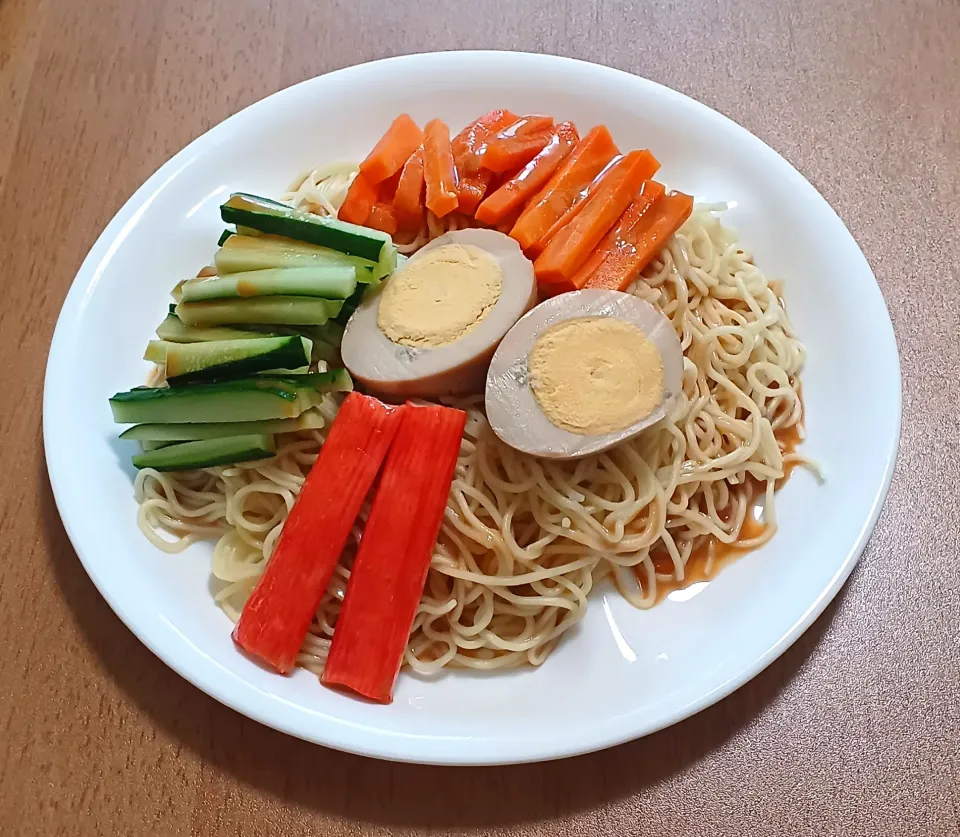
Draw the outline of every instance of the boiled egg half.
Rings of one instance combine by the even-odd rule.
[[[342,360],[354,378],[381,395],[395,398],[461,395],[483,391],[488,365],[501,339],[537,299],[533,267],[514,240],[494,230],[468,229],[444,234],[420,249],[384,283],[382,291],[360,304],[346,326],[341,347]]]
[[[680,342],[671,322],[649,303],[631,294],[605,290],[585,290],[562,294],[544,302],[522,317],[502,340],[489,367],[485,393],[486,415],[495,433],[505,442],[520,451],[547,458],[574,458],[599,452],[625,441],[666,416],[682,385],[683,357]]]

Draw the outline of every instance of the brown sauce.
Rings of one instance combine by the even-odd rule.
[[[704,536],[694,548],[686,564],[684,578],[680,580],[662,577],[674,572],[673,562],[665,551],[650,553],[658,575],[657,584],[657,604],[672,592],[712,580],[723,569],[742,555],[753,550],[757,546],[743,546],[764,534],[766,527],[757,517],[758,504],[763,500],[764,483],[749,478],[743,489],[750,492],[747,514],[736,541],[729,544],[720,541],[713,536]],[[786,455],[794,452],[804,438],[802,421],[796,425],[774,431],[782,454]],[[776,488],[780,489],[790,476],[797,463],[785,463],[783,477],[777,481]],[[639,572],[638,579],[643,587],[643,573]]]

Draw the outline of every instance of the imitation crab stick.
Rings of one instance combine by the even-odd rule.
[[[546,146],[512,178],[504,183],[481,203],[475,214],[476,219],[486,224],[497,225],[506,216],[539,191],[580,139],[572,122],[562,122],[555,127]]]
[[[528,251],[543,238],[554,224],[574,202],[578,196],[614,158],[619,152],[607,128],[601,125],[588,132],[556,171],[540,192],[531,199],[510,233],[524,251]]]
[[[610,169],[590,196],[585,200],[581,211],[552,237],[534,263],[538,284],[558,286],[566,290],[573,290],[572,278],[631,202],[650,173],[650,153],[642,151],[632,151],[623,158],[622,165]]]
[[[416,229],[421,223],[425,213],[424,194],[424,178],[423,149],[421,145],[411,156],[403,166],[394,199],[393,206],[398,227],[405,230]]]
[[[620,290],[625,290],[637,277],[639,273],[652,260],[690,215],[693,208],[693,197],[679,192],[672,192],[657,200],[648,212],[644,213],[633,227],[625,233],[623,244],[610,252],[587,280],[584,287]]]
[[[241,648],[284,674],[292,670],[302,643],[343,549],[349,533],[398,429],[405,407],[393,408],[358,393],[351,393],[346,399],[283,527],[279,540],[263,574],[243,609],[232,638]]]
[[[423,133],[410,116],[404,113],[397,117],[370,153],[360,165],[360,171],[373,184],[379,183],[400,171],[404,164],[422,143]]]
[[[379,703],[389,703],[427,575],[456,466],[466,414],[453,408],[407,404],[401,424],[389,453],[358,550],[321,680],[325,685],[344,687]]]
[[[423,145],[424,173],[426,192],[425,205],[438,217],[443,217],[458,208],[457,175],[454,165],[449,129],[445,123],[438,119],[433,119],[425,127]]]
[[[372,183],[362,172],[358,172],[348,189],[347,194],[338,212],[338,219],[355,224],[364,225],[372,209],[378,198],[378,192],[376,184]]]
[[[656,181],[648,180],[643,183],[639,192],[617,222],[573,277],[573,284],[577,287],[583,288],[607,257],[619,250],[632,247],[628,237],[640,221],[653,213],[653,209],[665,191],[663,186]]]
[[[508,111],[497,109],[489,112],[462,130],[452,141],[455,166],[457,170],[459,209],[462,213],[472,215],[484,197],[494,177],[494,173],[482,167],[482,154],[487,138],[509,125],[517,121],[517,116]]]

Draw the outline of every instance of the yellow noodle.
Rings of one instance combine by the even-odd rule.
[[[612,451],[571,462],[542,461],[505,446],[488,427],[481,397],[448,402],[468,412],[468,421],[442,527],[405,656],[405,664],[426,674],[447,666],[493,669],[541,664],[563,633],[583,618],[592,586],[611,574],[628,600],[642,609],[657,603],[659,584],[682,582],[690,555],[707,539],[747,546],[761,545],[775,534],[774,489],[788,466],[808,461],[796,453],[782,454],[775,433],[799,424],[803,415],[797,380],[806,354],[792,329],[780,299],[780,286],[769,281],[714,212],[698,209],[631,289],[671,319],[685,352],[683,391],[668,419]],[[212,563],[217,602],[234,621],[275,546],[282,524],[322,443],[325,429],[281,436],[274,460],[175,474],[141,471],[136,484],[140,526],[154,544],[173,552],[200,538],[217,537]],[[319,673],[326,658],[360,530],[358,524],[307,636],[297,663]],[[345,163],[308,172],[295,179],[284,198],[321,215],[335,213],[357,169]],[[470,225],[459,215],[440,220],[430,215],[422,228],[401,250],[411,252],[447,230]],[[749,541],[740,537],[758,486],[765,500],[765,529]],[[328,396],[321,410],[332,421],[338,402]]]

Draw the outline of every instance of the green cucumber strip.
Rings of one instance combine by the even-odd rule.
[[[184,325],[175,314],[169,314],[156,331],[157,336],[163,341],[179,343],[190,343],[220,340],[233,340],[256,339],[268,336],[278,336],[279,332],[270,331],[270,327],[264,327],[264,332],[249,331],[238,328],[224,327],[198,328]]]
[[[225,223],[234,223],[259,230],[265,233],[282,236],[326,247],[375,262],[391,261],[395,264],[396,251],[390,236],[382,232],[343,222],[334,218],[319,216],[298,210],[281,203],[249,194],[235,193],[221,207],[221,216]],[[392,251],[393,255],[387,255],[387,251]]]
[[[176,314],[187,326],[206,326],[250,323],[292,325],[322,325],[339,313],[343,305],[342,301],[296,296],[277,296],[242,299],[212,300],[197,302],[182,302],[177,305]]]
[[[277,369],[297,369],[309,364],[313,344],[309,339],[298,336],[280,336],[268,338],[216,341],[196,343],[167,343],[162,345],[165,355],[165,372],[168,384],[174,386],[197,381],[245,377],[261,371]]]
[[[236,235],[236,233],[226,228],[221,234],[218,240],[218,246],[222,247],[229,238]]]
[[[366,291],[370,286],[358,286],[354,293],[350,297],[344,301],[343,306],[335,321],[341,326],[345,326],[356,309],[360,305],[364,298]]]
[[[357,287],[356,270],[353,266],[325,265],[314,267],[270,268],[235,273],[224,276],[189,280],[182,287],[181,301],[190,302],[214,299],[245,298],[265,296],[299,296],[332,299],[345,299],[351,296]]]
[[[230,238],[215,255],[215,262],[220,275],[273,268],[336,266],[351,266],[357,269],[357,280],[366,283],[375,281],[376,262],[348,255],[338,251],[282,237],[264,235],[257,237],[238,235]]]
[[[297,390],[310,389],[319,393],[340,392],[351,392],[354,388],[352,379],[346,368],[337,368],[322,372],[299,374],[265,373],[257,377],[277,382],[282,385],[289,385]]]
[[[132,424],[149,423],[224,422],[296,418],[307,408],[301,395],[305,390],[297,391],[296,386],[269,379],[248,378],[234,381],[171,388],[165,387],[139,387],[129,391],[115,394],[109,401],[115,422]]]
[[[145,452],[157,450],[175,443],[170,441],[146,440],[142,440],[140,443],[141,450]]]
[[[275,444],[272,436],[260,434],[251,434],[240,436],[184,442],[145,452],[133,456],[133,465],[139,469],[150,468],[162,471],[191,470],[267,458],[275,454]]]
[[[311,409],[292,419],[279,419],[259,421],[205,423],[139,424],[129,428],[119,435],[121,439],[138,440],[142,442],[164,443],[253,434],[281,434],[323,428],[326,423],[320,412],[315,409]]]

